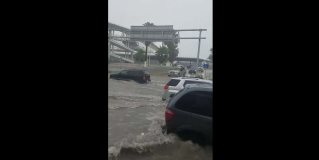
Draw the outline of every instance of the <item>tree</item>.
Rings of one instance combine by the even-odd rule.
[[[147,22],[142,25],[146,26],[156,26],[154,24],[150,22]],[[146,52],[150,43],[151,45],[151,42],[149,41],[145,41],[144,43],[146,47]],[[144,57],[145,61],[147,58],[147,54],[145,54],[145,59]]]
[[[179,53],[179,51],[177,47],[178,47],[177,44],[178,43],[170,42],[165,42],[163,43],[167,46],[168,50],[169,57],[168,58],[168,62],[169,60],[172,64],[173,62],[173,60],[174,62]]]
[[[145,51],[142,49],[138,49],[136,54],[134,56],[134,60],[137,62],[144,62],[145,60]]]
[[[168,49],[167,47],[163,46],[162,46],[156,51],[156,55],[157,59],[158,60],[160,64],[162,64],[166,62],[167,62],[169,56]]]
[[[146,26],[154,26],[154,24],[150,22],[146,22],[146,23],[142,25]]]

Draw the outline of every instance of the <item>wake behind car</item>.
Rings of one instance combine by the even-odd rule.
[[[140,83],[146,83],[150,81],[151,81],[150,74],[150,73],[144,70],[136,69],[132,69],[128,70],[124,70],[118,73],[112,74],[110,76],[111,79],[124,80],[133,80]]]
[[[193,142],[205,145],[206,144],[212,144],[212,123],[213,119],[212,114],[213,114],[212,105],[212,86],[205,84],[189,84],[182,90],[175,95],[169,102],[166,108],[165,115],[166,129],[167,133],[174,133],[178,135],[182,140],[192,140]]]

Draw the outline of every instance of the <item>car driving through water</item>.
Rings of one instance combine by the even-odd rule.
[[[151,81],[150,73],[144,70],[134,69],[130,69],[128,70],[124,70],[118,73],[112,74],[111,73],[110,78],[120,80],[133,80],[140,83],[146,83],[150,81]]]
[[[213,113],[212,106],[212,85],[206,84],[188,84],[184,89],[179,92],[171,99],[167,105],[165,113],[166,129],[167,133],[175,133],[184,140],[190,140],[201,145],[210,144],[212,143],[212,123],[213,119],[212,114]]]

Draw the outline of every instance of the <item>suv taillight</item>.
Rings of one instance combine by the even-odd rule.
[[[168,90],[168,85],[167,84],[164,86],[164,90]]]
[[[170,120],[174,117],[175,113],[173,112],[167,108],[165,112],[165,118],[166,122]]]

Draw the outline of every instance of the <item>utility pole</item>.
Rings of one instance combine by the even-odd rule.
[[[197,61],[196,66],[197,64],[196,69],[198,69],[199,63],[199,59],[200,49],[201,35],[202,30],[199,30],[199,37],[198,50],[197,57]]]
[[[110,63],[110,56],[111,52],[110,45],[111,45],[110,40],[110,31],[108,31],[108,63]]]
[[[147,62],[148,58],[147,55],[148,47],[150,44],[150,42],[149,41],[145,41],[146,50],[145,55],[144,67],[147,67]]]

